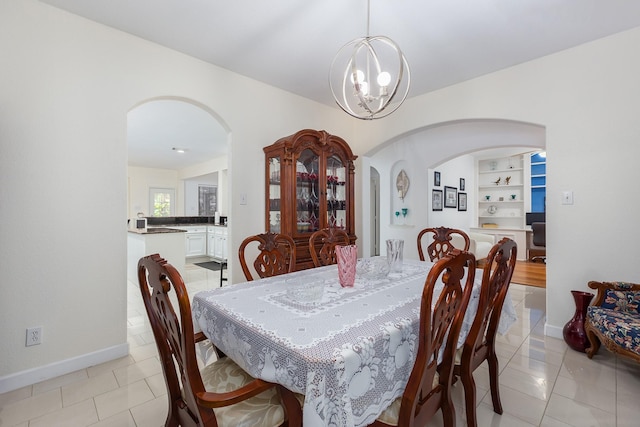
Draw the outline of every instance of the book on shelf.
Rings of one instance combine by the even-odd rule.
[[[482,226],[482,228],[498,228],[498,224],[494,223],[483,223]]]

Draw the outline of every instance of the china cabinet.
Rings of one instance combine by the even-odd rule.
[[[272,232],[289,235],[295,240],[297,253],[296,266],[298,270],[314,267],[308,246],[311,233],[325,227],[335,227],[345,230],[354,244],[355,240],[354,189],[355,156],[346,142],[341,138],[323,131],[306,129],[280,139],[264,149],[266,160],[266,229]]]

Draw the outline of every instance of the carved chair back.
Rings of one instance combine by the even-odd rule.
[[[466,233],[462,230],[444,227],[438,227],[436,228],[428,228],[424,229],[418,234],[417,241],[418,251],[420,260],[424,261],[426,260],[423,249],[424,245],[422,241],[424,234],[431,233],[425,239],[432,236],[432,241],[427,247],[427,253],[431,262],[440,259],[446,254],[455,248],[452,242],[452,237],[457,235],[464,240],[464,248],[456,248],[464,251],[468,251],[470,246],[470,239]]]
[[[152,328],[164,374],[170,405],[167,421],[184,426],[211,425],[211,419],[215,424],[215,416],[212,409],[198,405],[195,395],[205,390],[196,359],[195,339],[189,298],[182,278],[177,270],[157,253],[141,259],[138,264],[138,279],[144,303]],[[169,295],[173,287],[179,311],[176,312]],[[198,424],[193,418],[197,418]]]
[[[296,248],[295,243],[291,237],[281,234],[268,232],[247,237],[241,244],[239,248],[239,257],[242,269],[245,276],[248,281],[254,280],[249,267],[245,254],[248,245],[252,244],[257,246],[258,253],[252,264],[255,271],[260,278],[270,277],[291,272],[295,270],[296,255]]]
[[[337,262],[335,250],[335,245],[350,245],[349,235],[343,230],[332,227],[331,227],[315,231],[309,238],[309,249],[314,266],[317,267],[334,264]]]
[[[478,301],[478,307],[477,312],[460,354],[459,361],[454,368],[454,374],[460,377],[464,385],[466,413],[469,426],[477,426],[475,407],[475,383],[471,373],[486,360],[489,366],[491,395],[495,413],[502,414],[502,408],[499,395],[498,372],[498,362],[495,350],[495,340],[502,309],[516,264],[517,252],[517,244],[512,240],[505,237],[492,247],[487,257],[483,272],[482,283]]]
[[[138,279],[143,300],[158,349],[167,388],[169,408],[165,425],[189,427],[216,427],[220,425],[237,425],[239,420],[264,420],[265,414],[273,414],[272,422],[291,427],[301,426],[301,407],[294,394],[281,386],[250,377],[214,346],[217,360],[205,366],[206,387],[197,361],[195,342],[207,339],[201,331],[194,335],[191,306],[184,282],[178,271],[157,253],[143,258],[138,263]],[[283,413],[269,412],[280,404],[283,408]],[[213,408],[224,408],[217,419]],[[261,398],[255,397],[264,392],[271,393]],[[232,408],[237,403],[244,403],[242,407]],[[177,312],[172,300],[177,300]],[[175,295],[170,297],[173,288]]]
[[[475,276],[475,258],[473,254],[454,249],[437,261],[428,274],[421,299],[420,318],[420,328],[416,360],[407,385],[402,397],[398,420],[398,426],[426,425],[428,420],[441,408],[445,426],[455,426],[455,412],[451,396],[454,358],[459,334],[472,289]]]

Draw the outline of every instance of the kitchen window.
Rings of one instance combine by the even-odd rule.
[[[151,216],[156,217],[166,217],[175,216],[175,189],[165,188],[150,188],[150,208]]]

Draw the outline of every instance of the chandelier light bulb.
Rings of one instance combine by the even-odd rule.
[[[351,83],[355,84],[356,82],[361,83],[364,81],[364,73],[360,70],[356,70],[355,73],[351,73],[350,77],[351,79]],[[354,78],[354,74],[355,76],[355,81]]]
[[[377,81],[378,85],[384,87],[388,86],[391,81],[391,77],[389,73],[385,71],[378,74]]]
[[[369,93],[369,86],[367,82],[365,81],[360,83],[360,92],[365,96],[367,96]]]

